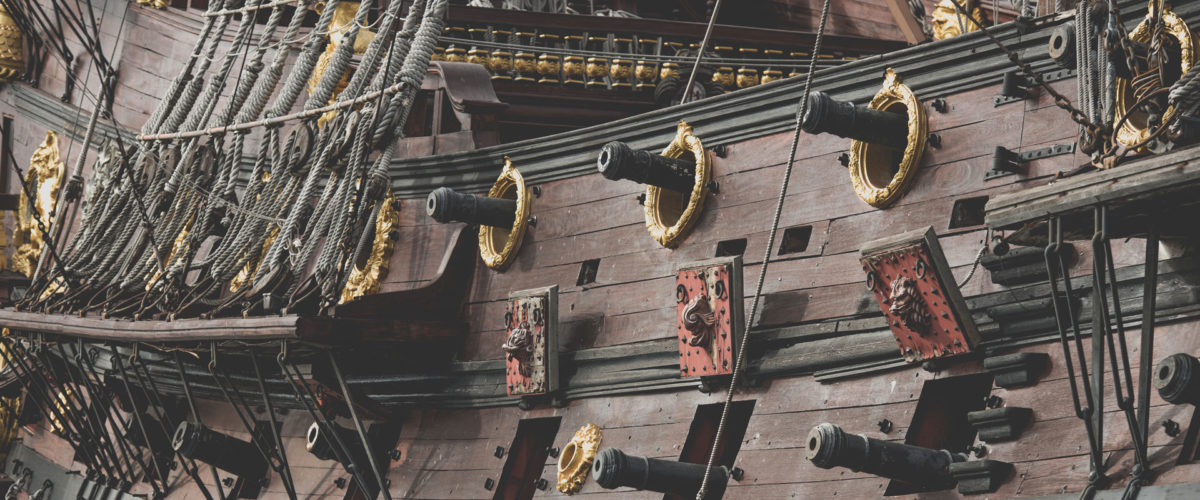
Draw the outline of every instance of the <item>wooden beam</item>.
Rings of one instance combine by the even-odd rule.
[[[458,25],[507,25],[525,27],[542,27],[551,26],[564,32],[579,31],[606,33],[629,33],[689,39],[699,41],[704,35],[707,23],[671,21],[652,19],[624,18],[559,14],[470,7],[451,5],[447,13],[447,23]],[[713,29],[712,38],[727,43],[768,46],[811,47],[815,38],[814,34],[783,30],[758,28],[717,24]],[[831,35],[824,36],[823,47],[830,51],[843,51],[866,54],[884,53],[903,48],[905,44],[895,41],[878,40],[860,37]]]
[[[928,40],[928,38],[923,31],[921,23],[915,18],[906,0],[884,0],[887,6],[900,30],[908,43],[914,45],[921,43]]]
[[[99,340],[165,342],[178,341],[198,341],[248,339],[259,340],[296,338],[298,316],[278,316],[247,318],[187,319],[172,321],[136,321],[16,311],[9,309],[0,310],[0,324],[10,329],[38,332]]]

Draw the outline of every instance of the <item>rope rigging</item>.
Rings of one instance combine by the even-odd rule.
[[[327,2],[313,30],[298,51],[278,40],[296,40],[312,0],[280,1],[249,0],[239,5],[220,0],[209,3],[200,39],[130,150],[103,154],[95,163],[95,176],[120,182],[97,181],[84,199],[80,230],[47,258],[47,271],[36,279],[18,308],[44,312],[99,312],[109,317],[209,317],[237,312],[268,313],[283,305],[315,312],[335,305],[373,226],[388,190],[387,166],[443,25],[448,0],[419,0],[402,12],[402,2],[391,2],[373,23],[368,21],[374,1],[362,1],[336,43],[319,33],[329,33],[339,1]],[[292,112],[320,58],[324,69],[299,113]],[[241,157],[253,150],[254,166],[244,187],[238,185]],[[370,27],[378,30],[359,54],[353,45]],[[264,24],[244,12],[270,12]],[[232,44],[220,41],[231,30]]]
[[[740,343],[718,425],[713,440],[700,488],[696,495],[697,500],[705,500],[710,475],[723,436],[739,375],[745,368],[746,351],[750,329],[758,312],[767,270],[777,234],[783,206],[792,174],[799,142],[802,121],[807,110],[816,62],[819,56],[829,14],[830,0],[823,0],[821,15],[803,86],[803,91],[795,119],[793,136],[789,154],[774,211],[771,228],[760,272],[753,295],[750,311],[746,318],[746,323]],[[710,28],[720,3],[718,0],[710,24]]]

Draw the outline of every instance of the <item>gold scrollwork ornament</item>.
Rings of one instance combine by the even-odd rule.
[[[512,199],[516,201],[515,219],[511,229],[481,225],[479,231],[479,245],[481,257],[485,264],[493,270],[502,271],[515,259],[527,228],[532,209],[532,188],[528,187],[520,173],[506,155],[501,174],[489,191],[487,197]]]
[[[673,248],[679,244],[698,220],[708,193],[712,172],[710,158],[700,139],[694,135],[692,127],[683,121],[679,122],[675,139],[663,151],[660,155],[672,158],[682,158],[686,154],[690,154],[695,160],[694,184],[691,193],[682,193],[652,185],[647,185],[646,198],[644,205],[647,228],[653,238],[666,248]]]
[[[381,201],[382,205],[376,218],[372,245],[370,254],[364,265],[355,264],[342,292],[340,303],[344,303],[364,296],[373,294],[378,292],[382,281],[386,277],[389,270],[389,264],[395,245],[394,237],[398,227],[399,215],[395,198],[389,191],[388,195]]]
[[[887,68],[883,87],[877,92],[868,105],[869,109],[903,113],[907,118],[907,143],[897,166],[893,164],[893,150],[884,146],[855,140],[851,142],[849,167],[852,185],[857,195],[867,203],[877,208],[885,208],[893,203],[909,189],[924,152],[927,126],[924,108],[910,89],[902,84],[899,77],[892,68]]]
[[[13,255],[12,270],[31,277],[36,267],[46,236],[40,230],[38,221],[48,229],[51,226],[61,180],[65,166],[60,158],[57,135],[52,131],[47,131],[45,140],[33,153],[24,181],[36,198],[36,205],[31,207],[28,196],[20,196],[18,209],[17,226],[13,233],[13,243],[16,248]]]
[[[1161,6],[1163,28],[1165,33],[1179,44],[1180,55],[1181,75],[1187,73],[1196,62],[1196,37],[1190,30],[1185,21],[1172,11],[1170,5],[1160,0],[1150,0],[1146,17],[1129,33],[1128,38],[1132,41],[1142,43],[1150,43],[1153,35],[1152,30],[1159,7]],[[1126,114],[1133,114],[1121,122],[1121,127],[1115,131],[1115,140],[1128,149],[1143,143],[1150,137],[1151,131],[1143,111],[1131,109],[1137,100],[1126,78],[1116,78],[1115,85],[1114,121],[1119,123]],[[1160,123],[1170,123],[1177,112],[1174,107],[1169,107],[1163,114]]]
[[[563,447],[560,454],[557,468],[558,472],[558,479],[556,487],[560,492],[569,495],[579,492],[589,473],[595,457],[599,450],[599,446],[602,436],[602,431],[598,426],[589,423],[578,430],[570,442]]]

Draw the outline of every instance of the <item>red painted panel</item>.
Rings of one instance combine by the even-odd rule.
[[[947,293],[948,287],[957,287],[956,283],[944,283],[940,276],[953,276],[946,270],[940,272],[925,242],[908,242],[902,245],[865,255],[860,259],[867,276],[867,286],[871,288],[906,360],[910,363],[971,352],[973,346]]]
[[[520,396],[546,394],[553,390],[551,379],[555,374],[549,358],[550,353],[556,354],[556,349],[552,350],[552,313],[550,309],[550,298],[544,294],[510,298],[505,315],[506,328],[503,346],[506,362],[506,386],[508,396]]]
[[[739,326],[741,301],[740,286],[730,277],[741,274],[734,271],[736,262],[729,262],[681,269],[676,276],[676,314],[680,353],[681,377],[724,375],[732,373],[736,355],[736,332]]]

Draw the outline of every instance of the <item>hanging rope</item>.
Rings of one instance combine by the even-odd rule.
[[[780,189],[777,199],[761,269],[756,285],[750,310],[739,346],[721,416],[714,438],[701,486],[697,494],[697,500],[705,500],[709,478],[720,445],[740,373],[744,370],[749,334],[759,307],[766,275],[778,229],[781,215],[796,157],[803,118],[808,109],[808,100],[812,84],[816,62],[820,53],[829,12],[830,0],[824,0],[820,20],[803,87],[803,91],[794,123],[794,132]]]
[[[716,0],[712,13],[708,21],[705,32],[695,58],[695,61],[691,70],[687,84],[684,88],[684,92],[680,104],[686,103],[691,94],[691,90],[703,59],[703,55],[708,45],[722,2],[721,0]]]

